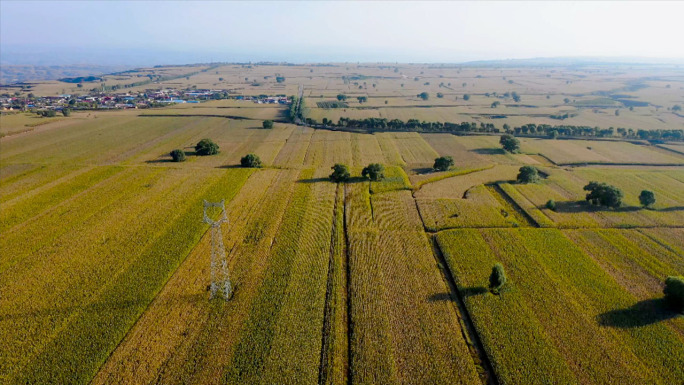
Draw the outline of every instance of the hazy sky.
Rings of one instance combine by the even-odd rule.
[[[157,1],[147,2],[21,1],[1,0],[0,5],[0,53],[5,64],[24,61],[69,63],[150,64],[203,61],[271,60],[456,62],[469,60],[569,56],[599,56],[684,58],[684,2],[343,2],[181,2]]]

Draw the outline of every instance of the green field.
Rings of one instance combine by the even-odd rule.
[[[0,150],[0,384],[220,383],[229,384],[589,384],[598,383],[677,384],[684,382],[684,318],[665,305],[662,282],[669,275],[684,275],[684,155],[677,144],[600,140],[521,138],[521,154],[502,151],[498,135],[458,136],[446,133],[334,131],[286,123],[286,109],[232,99],[142,111],[80,112],[54,120],[21,114],[2,115]],[[368,117],[513,123],[546,122],[539,115],[577,109],[587,124],[681,129],[681,122],[666,110],[648,112],[646,106],[609,117],[585,108],[602,89],[618,89],[637,74],[575,78],[582,70],[547,71],[542,69],[444,68],[414,65],[387,67],[336,64],[330,67],[223,66],[211,68],[164,67],[168,79],[154,86],[232,87],[245,94],[294,94],[303,83],[310,117]],[[202,217],[202,202],[225,199],[229,221],[222,233],[235,293],[231,301],[209,300],[211,238]],[[613,209],[587,204],[583,187],[591,181],[607,182],[624,192],[623,206]],[[487,118],[493,96],[484,93],[518,90],[528,106],[501,106],[505,119]],[[493,264],[504,265],[509,281],[498,295],[486,287]],[[655,80],[648,85],[662,91],[643,94],[655,103],[672,103],[678,95]],[[516,183],[517,170],[526,164],[537,167],[543,176],[538,183]],[[193,146],[203,138],[211,138],[221,149],[215,156],[197,156]],[[351,180],[333,184],[328,177],[335,162],[349,165]],[[361,179],[361,170],[372,162],[384,165],[384,180]],[[239,168],[241,156],[256,153],[264,165],[259,169]],[[438,173],[431,168],[438,156],[452,156],[454,166]],[[655,192],[656,204],[642,208],[637,197],[644,188]],[[168,152],[183,149],[188,160],[174,164]],[[415,94],[423,90],[445,94],[422,102]],[[340,92],[349,93],[348,106],[330,104]],[[286,75],[285,84],[269,78],[277,69]],[[585,95],[566,105],[562,99],[571,93]],[[272,129],[262,129],[264,118],[277,121]],[[362,95],[370,97],[362,106],[355,98]],[[60,93],[51,82],[43,89]],[[134,75],[119,75],[123,85]],[[465,92],[474,94],[467,104],[462,97]]]

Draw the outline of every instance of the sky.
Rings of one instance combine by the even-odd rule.
[[[302,62],[312,61],[457,62],[516,58],[598,56],[684,59],[684,2],[575,2],[571,1],[533,2],[492,1],[472,2],[347,1],[343,2],[304,1],[300,2],[144,1],[25,1],[1,0],[0,5],[0,58],[4,64],[88,64],[135,65],[174,64],[215,61],[279,61]]]

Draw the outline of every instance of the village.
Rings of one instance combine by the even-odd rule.
[[[231,90],[221,89],[203,89],[199,90],[193,88],[182,90],[171,88],[164,89],[149,89],[139,92],[114,93],[110,92],[92,92],[88,94],[80,95],[63,94],[55,96],[36,96],[30,93],[25,96],[16,94],[12,95],[5,93],[0,96],[0,105],[3,111],[62,111],[63,109],[78,110],[127,109],[142,109],[166,106],[172,104],[197,103],[212,100],[230,99],[248,101],[259,104],[290,104],[292,100],[285,95],[260,95],[256,96],[238,95]]]

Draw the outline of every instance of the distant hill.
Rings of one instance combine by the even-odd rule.
[[[650,58],[618,57],[542,57],[538,58],[511,59],[497,60],[489,60],[471,61],[463,63],[462,65],[479,67],[481,66],[510,67],[533,66],[559,66],[563,67],[574,66],[622,66],[645,65],[649,66],[660,65],[670,66],[675,65],[684,65],[684,59]]]
[[[66,81],[81,78],[93,77],[104,74],[126,70],[133,67],[126,66],[88,65],[58,65],[50,66],[28,65],[2,65],[0,68],[0,84],[8,84],[31,81],[38,81],[66,79]]]

